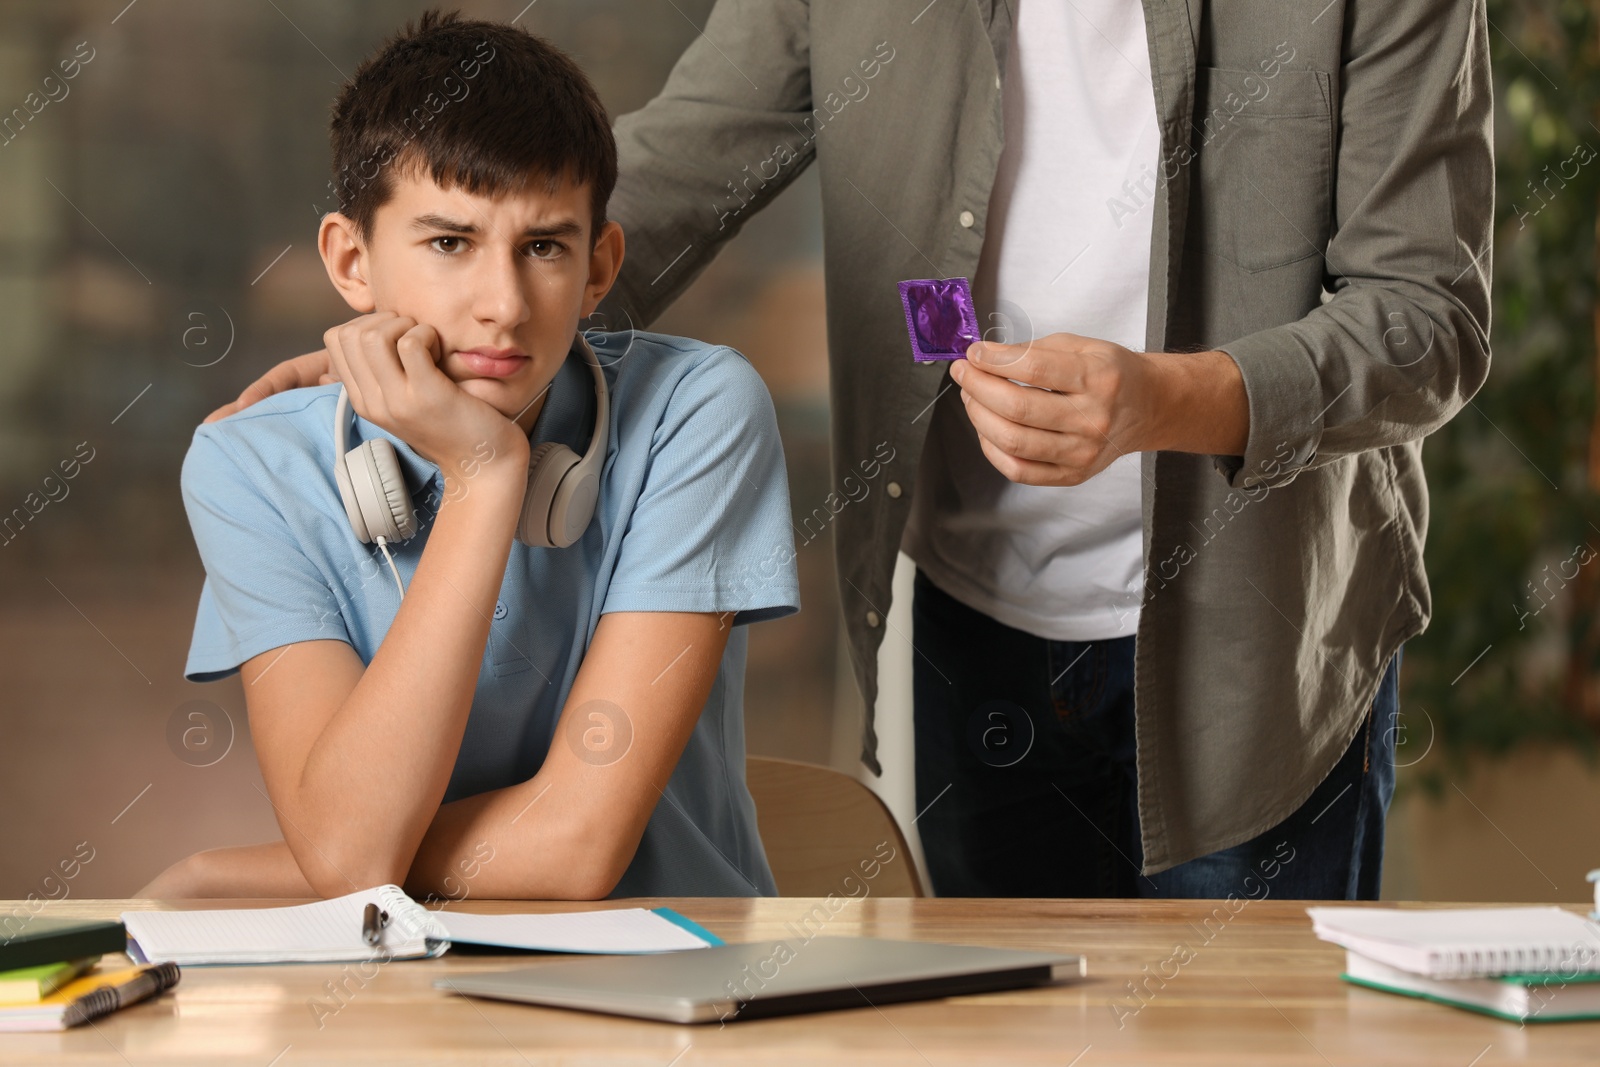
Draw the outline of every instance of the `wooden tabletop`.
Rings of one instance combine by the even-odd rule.
[[[730,942],[792,937],[804,919],[824,935],[863,935],[1070,952],[1088,957],[1089,978],[1054,987],[729,1024],[681,1026],[459,997],[431,988],[437,977],[529,963],[529,958],[448,953],[436,959],[375,963],[186,968],[178,988],[161,997],[64,1034],[0,1034],[0,1063],[190,1064],[224,1062],[279,1067],[307,1064],[617,1064],[675,1067],[784,1064],[1013,1065],[1096,1067],[1109,1064],[1328,1065],[1416,1064],[1431,1067],[1482,1067],[1513,1062],[1585,1065],[1600,1063],[1600,1022],[1516,1024],[1349,985],[1339,980],[1343,951],[1314,939],[1302,902],[1268,900],[1223,902],[785,898],[629,900],[627,906],[670,905]],[[122,911],[158,907],[283,905],[297,901],[178,902],[66,900],[44,906],[0,901],[0,915],[20,909],[58,917],[116,918]],[[560,911],[619,906],[617,901],[594,904],[470,901],[450,906],[466,911]]]

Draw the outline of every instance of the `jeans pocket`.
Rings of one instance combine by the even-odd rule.
[[[1057,718],[1063,723],[1080,720],[1095,709],[1105,694],[1108,671],[1108,657],[1104,642],[1072,642],[1050,641],[1048,661],[1052,676],[1050,692]]]

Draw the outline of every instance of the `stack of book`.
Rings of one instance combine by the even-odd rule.
[[[124,952],[127,934],[121,922],[65,920],[35,917],[19,917],[0,927],[0,1032],[69,1029],[175,986],[180,972],[175,964],[114,969],[98,968],[101,955]]]
[[[1600,1018],[1600,927],[1579,915],[1555,907],[1439,909],[1315,907],[1307,909],[1318,937],[1347,949],[1344,980],[1371,988],[1412,996],[1516,1021],[1546,1021]]]

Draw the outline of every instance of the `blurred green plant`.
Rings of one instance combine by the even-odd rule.
[[[1600,729],[1600,423],[1597,417],[1597,202],[1600,198],[1600,0],[1488,0],[1490,47],[1495,84],[1496,218],[1493,270],[1492,368],[1485,387],[1458,416],[1426,441],[1424,450],[1432,505],[1425,559],[1435,602],[1430,628],[1406,646],[1403,710],[1407,733],[1421,733],[1425,710],[1445,759],[1418,766],[1408,779],[1433,793],[1442,789],[1445,771],[1533,740],[1575,745],[1594,757]]]

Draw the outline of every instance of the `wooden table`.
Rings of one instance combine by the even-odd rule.
[[[1300,901],[1235,901],[1236,913],[1220,902],[979,900],[878,898],[824,901],[789,898],[628,901],[672,906],[730,941],[790,937],[808,915],[824,935],[861,935],[1066,951],[1088,956],[1089,978],[1056,987],[740,1023],[680,1026],[459,997],[432,989],[436,977],[529,963],[529,958],[448,953],[437,959],[372,965],[333,964],[187,968],[175,991],[82,1028],[58,1034],[0,1035],[0,1063],[190,1064],[223,1062],[278,1067],[306,1064],[619,1064],[670,1067],[783,1064],[1048,1064],[1054,1067],[1099,1067],[1106,1064],[1327,1065],[1408,1064],[1477,1067],[1513,1062],[1600,1064],[1600,1023],[1513,1024],[1340,982],[1342,951],[1314,939]],[[103,918],[157,905],[151,901],[69,900],[46,904],[42,915]],[[573,910],[617,905],[470,901],[452,907],[483,912]],[[168,907],[279,905],[293,901],[167,903]],[[28,905],[3,901],[0,915]]]

